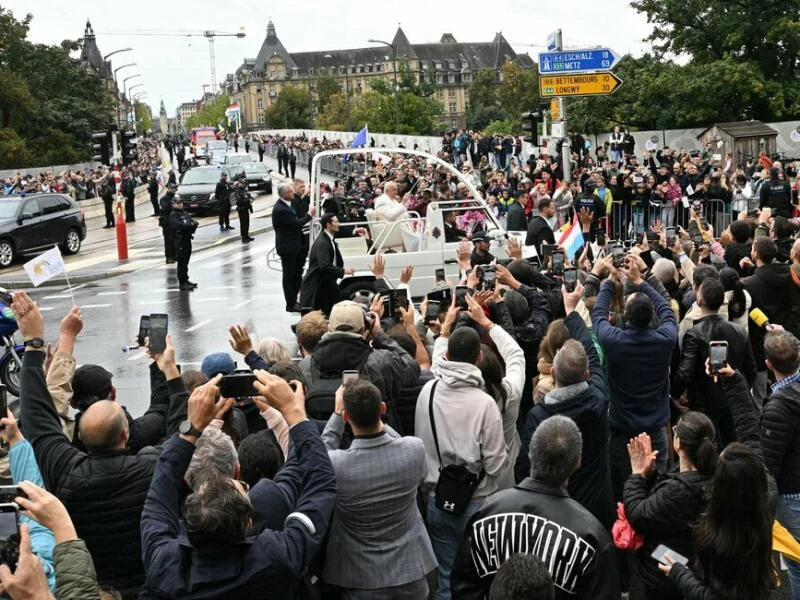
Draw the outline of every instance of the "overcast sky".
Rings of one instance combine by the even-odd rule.
[[[21,18],[29,11],[34,15],[29,36],[33,42],[50,43],[82,37],[87,16],[91,19],[102,54],[130,46],[134,50],[111,57],[114,68],[133,61],[137,66],[119,70],[119,77],[141,73],[142,77],[128,82],[132,85],[141,82],[148,95],[146,99],[156,114],[162,97],[170,117],[179,103],[201,97],[204,84],[211,84],[208,42],[203,38],[100,35],[104,32],[139,30],[212,30],[235,32],[244,26],[247,38],[218,38],[215,45],[217,81],[222,81],[227,73],[233,73],[245,57],[254,59],[265,36],[268,19],[273,19],[278,36],[289,52],[367,47],[370,37],[391,41],[399,22],[412,44],[438,41],[444,32],[452,33],[459,42],[489,42],[499,30],[518,52],[527,52],[535,59],[541,48],[528,46],[545,44],[548,32],[561,27],[566,47],[609,46],[619,53],[641,54],[648,48],[642,41],[651,31],[644,17],[629,7],[629,0],[610,0],[600,3],[577,0],[543,2],[527,0],[498,0],[470,3],[442,2],[407,0],[390,5],[351,0],[299,0],[275,3],[247,0],[147,0],[111,4],[106,0],[2,0],[2,6]],[[467,6],[481,6],[481,10],[463,10]]]

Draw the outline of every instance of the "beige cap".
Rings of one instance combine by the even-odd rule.
[[[361,304],[348,300],[339,302],[332,307],[329,319],[329,324],[328,328],[330,332],[346,332],[357,333],[362,331],[365,326],[365,320],[364,311]]]

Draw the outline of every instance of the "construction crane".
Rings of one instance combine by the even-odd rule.
[[[216,95],[217,85],[215,59],[215,37],[229,37],[244,38],[246,35],[243,27],[241,27],[239,32],[233,33],[208,30],[136,30],[114,31],[99,32],[95,35],[136,36],[190,37],[204,37],[208,39],[209,47],[211,79],[212,92]]]

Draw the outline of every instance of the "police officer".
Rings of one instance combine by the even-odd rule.
[[[126,222],[128,223],[135,222],[135,193],[136,183],[131,174],[128,170],[122,170],[121,193],[125,199],[125,208]]]
[[[220,180],[217,184],[215,190],[215,197],[220,200],[219,219],[219,226],[221,232],[229,231],[233,229],[230,225],[229,221],[231,208],[231,204],[230,200],[231,192],[230,186],[227,179],[227,173],[223,171],[220,176]]]
[[[177,187],[175,183],[167,183],[167,191],[160,201],[160,207],[159,224],[162,228],[162,233],[164,240],[164,247],[166,264],[171,264],[175,263],[175,248],[170,229],[170,223],[169,218],[173,209],[173,204]]]
[[[153,209],[154,213],[150,216],[159,217],[159,207],[158,194],[159,188],[156,171],[152,170],[148,182],[148,191]]]
[[[173,209],[169,217],[168,224],[175,250],[175,257],[177,261],[177,274],[180,291],[193,291],[198,285],[188,280],[188,265],[191,255],[193,235],[198,225],[197,221],[193,220],[183,209],[183,202],[179,195],[173,198],[172,205]]]
[[[293,149],[289,154],[288,160],[290,173],[290,176],[293,180],[295,177],[297,157]]]
[[[106,224],[103,228],[109,229],[115,227],[115,221],[113,205],[114,203],[114,190],[115,184],[110,172],[99,182],[99,193],[103,201],[105,214]]]
[[[791,187],[789,183],[785,178],[781,179],[781,171],[777,168],[773,166],[770,170],[770,179],[765,182],[760,188],[759,209],[766,207],[770,208],[773,216],[780,216],[789,219],[793,210],[792,202]]]
[[[241,239],[242,243],[247,243],[254,240],[249,234],[249,223],[250,215],[253,211],[252,201],[250,195],[247,190],[247,180],[243,175],[238,177],[234,189],[234,195],[237,211],[239,218]]]

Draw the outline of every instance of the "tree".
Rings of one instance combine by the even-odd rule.
[[[288,85],[282,88],[276,99],[265,113],[268,127],[295,129],[311,128],[310,103],[310,97],[308,89],[304,87]]]
[[[347,127],[348,109],[347,98],[344,94],[340,92],[329,97],[326,105],[324,109],[316,118],[315,126],[320,129],[335,131],[346,131]]]
[[[467,114],[467,126],[471,129],[481,131],[488,125],[493,122],[500,121],[510,121],[511,117],[508,112],[498,105],[490,106],[482,106],[475,108],[470,104],[470,109]]]
[[[539,103],[538,86],[538,72],[534,69],[524,69],[517,63],[509,61],[501,67],[502,79],[497,89],[497,98],[504,110],[511,115],[513,122],[519,121],[519,116],[524,112],[536,109]]]
[[[152,113],[150,106],[145,103],[138,101],[134,101],[134,112],[137,125],[138,123],[137,130],[143,134],[152,131],[153,126]]]
[[[686,65],[686,74],[698,79],[675,81],[682,87],[696,88],[698,80],[713,84],[720,82],[713,75],[718,75],[745,90],[747,99],[733,99],[733,105],[727,107],[726,113],[742,114],[761,120],[796,117],[800,112],[800,79],[800,25],[795,18],[800,11],[800,0],[785,0],[781,2],[732,2],[726,0],[645,0],[633,0],[632,7],[645,14],[654,27],[649,39],[660,56],[665,54],[689,56],[690,60]],[[711,70],[712,66],[734,69],[734,74]],[[713,103],[717,100],[704,91],[703,95]],[[752,80],[750,86],[741,80],[746,75]]]
[[[477,71],[469,88],[470,106],[477,108],[494,107],[498,101],[497,92],[497,76],[493,70],[485,69]]]
[[[216,127],[222,124],[224,128],[227,123],[225,112],[230,103],[230,98],[226,95],[215,96],[213,101],[203,104],[199,112],[187,119],[186,123],[186,127],[190,130],[195,127],[201,127],[205,126]]]
[[[510,120],[495,120],[485,126],[482,130],[483,135],[487,136],[491,136],[497,133],[504,135],[513,133],[515,126],[514,122]]]
[[[323,113],[325,110],[332,97],[342,92],[342,86],[334,76],[326,74],[316,79],[315,83],[316,93],[318,100],[317,104],[319,113]]]
[[[114,121],[113,97],[97,73],[84,67],[78,60],[71,58],[70,53],[80,48],[78,42],[66,40],[59,45],[33,44],[27,40],[28,28],[32,18],[30,14],[18,21],[11,11],[0,8],[0,79],[3,83],[0,90],[0,167],[9,168],[80,162],[88,159],[91,154],[91,132],[108,128]]]

